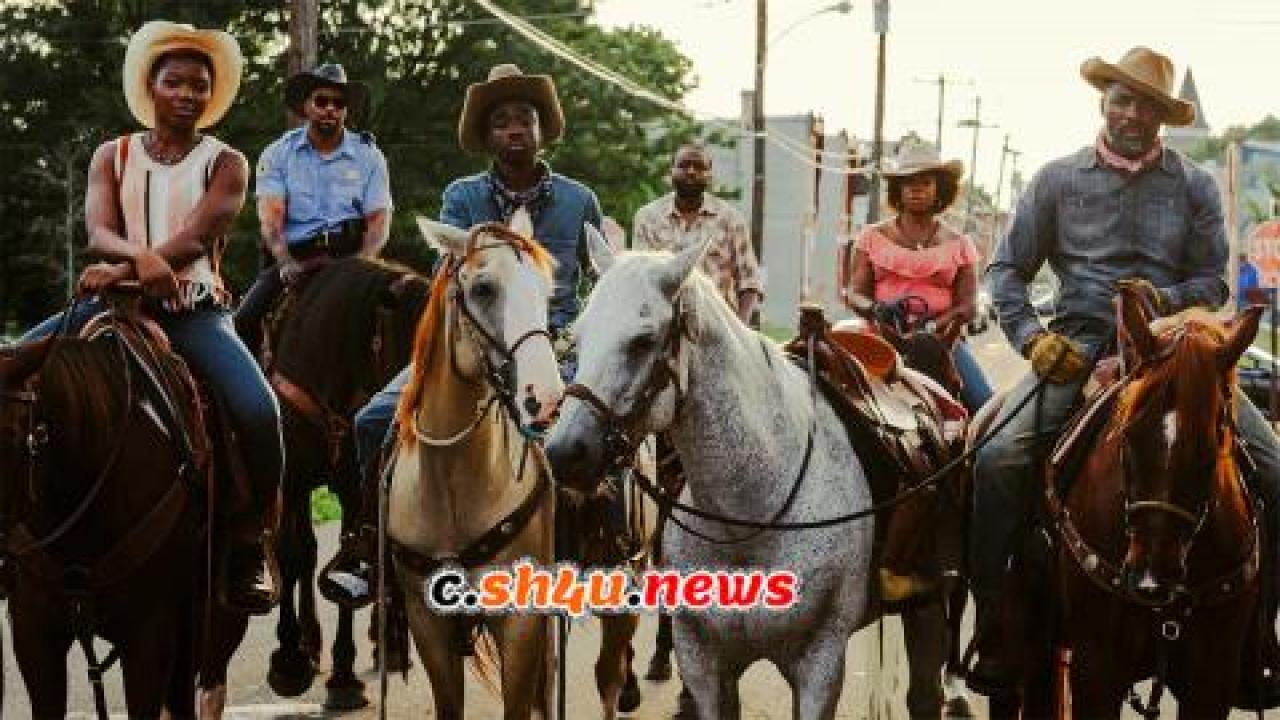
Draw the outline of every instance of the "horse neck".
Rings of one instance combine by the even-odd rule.
[[[787,492],[802,458],[812,422],[813,408],[803,376],[771,342],[728,317],[717,317],[706,323],[699,342],[690,346],[688,386],[683,408],[672,426],[671,437],[680,454],[693,497],[699,506],[757,514],[762,503],[776,505]]]

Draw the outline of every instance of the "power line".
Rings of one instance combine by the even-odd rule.
[[[613,85],[633,97],[644,100],[665,109],[742,137],[755,137],[754,133],[734,124],[698,112],[680,102],[665,97],[607,67],[580,55],[557,39],[499,7],[489,0],[474,0],[477,4],[511,29],[551,54],[585,72]],[[869,169],[855,169],[812,160],[809,156],[815,154],[812,148],[798,149],[778,135],[763,129],[760,134],[777,148],[808,168],[841,175],[871,175]],[[831,153],[843,157],[842,153]]]

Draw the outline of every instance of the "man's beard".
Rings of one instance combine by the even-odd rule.
[[[326,137],[331,137],[336,135],[341,129],[341,124],[336,122],[330,123],[323,123],[317,122],[312,124],[317,133]]]
[[[673,188],[677,196],[683,199],[690,200],[700,199],[705,193],[707,189],[707,185],[703,183],[692,183],[674,182]]]

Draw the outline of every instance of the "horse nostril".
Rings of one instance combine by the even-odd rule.
[[[541,405],[537,399],[531,394],[525,397],[524,402],[524,410],[531,416],[538,416],[540,413]]]

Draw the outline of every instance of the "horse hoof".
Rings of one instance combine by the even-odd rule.
[[[316,667],[307,655],[296,651],[288,651],[284,649],[279,649],[272,653],[267,679],[268,684],[276,695],[286,698],[298,697],[311,688],[316,672]]]
[[[619,695],[617,703],[618,711],[622,713],[633,713],[639,706],[642,699],[640,690],[637,678],[633,672],[628,671],[626,682]]]
[[[364,691],[365,691],[365,684],[353,676],[340,677],[334,675],[326,684],[327,695],[323,705],[325,710],[344,711],[360,709],[366,707],[369,703]]]
[[[946,700],[943,707],[943,717],[948,718],[972,718],[977,717],[973,710],[967,697],[957,696]]]
[[[645,676],[646,680],[657,683],[661,683],[670,680],[672,673],[672,665],[669,655],[659,654],[655,654],[651,660]]]

